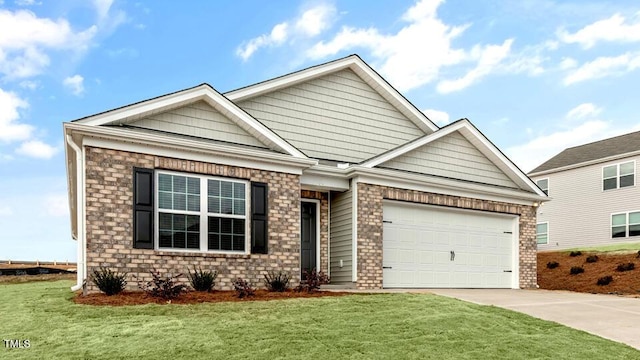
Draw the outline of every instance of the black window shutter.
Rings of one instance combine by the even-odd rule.
[[[268,254],[268,249],[268,187],[266,183],[257,183],[251,182],[251,253]]]
[[[134,248],[147,249],[152,249],[154,241],[154,228],[153,223],[154,207],[153,203],[154,195],[154,169],[134,168],[133,175],[133,242]]]

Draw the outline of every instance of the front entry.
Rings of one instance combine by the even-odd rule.
[[[311,272],[317,266],[317,202],[301,202],[301,271],[303,278],[305,271]]]

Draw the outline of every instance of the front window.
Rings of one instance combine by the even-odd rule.
[[[247,182],[194,175],[186,175],[164,172],[159,172],[157,179],[158,217],[158,248],[165,249],[175,249],[203,251],[230,252],[245,252],[246,247],[247,205]]]
[[[640,236],[640,211],[635,212],[624,213],[616,214],[611,215],[611,233],[612,238],[627,237],[636,236]]]
[[[543,179],[541,179],[536,182],[537,186],[547,195],[549,194],[549,179],[547,178]]]
[[[541,223],[537,224],[536,228],[536,232],[537,244],[548,244],[548,222],[544,222],[546,223]]]
[[[603,167],[603,190],[608,190],[621,188],[635,185],[635,161],[632,161],[624,163],[616,164]]]

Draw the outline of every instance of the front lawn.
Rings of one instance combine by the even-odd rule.
[[[0,342],[0,358],[25,359],[98,359],[271,359],[275,358],[326,359],[529,359],[538,358],[561,359],[605,359],[640,358],[640,352],[629,347],[556,324],[499,308],[482,306],[427,294],[381,294],[258,302],[185,305],[152,305],[105,307],[73,304],[70,281],[0,285],[0,338],[5,339],[29,340],[29,349],[8,349]]]

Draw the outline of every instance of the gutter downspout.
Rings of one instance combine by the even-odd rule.
[[[83,289],[86,283],[85,268],[85,256],[86,240],[84,228],[84,219],[83,215],[84,211],[83,204],[83,180],[84,168],[82,160],[82,151],[78,145],[73,140],[71,135],[66,135],[67,142],[71,147],[75,153],[76,157],[76,191],[77,241],[77,284],[71,287],[72,292]]]

